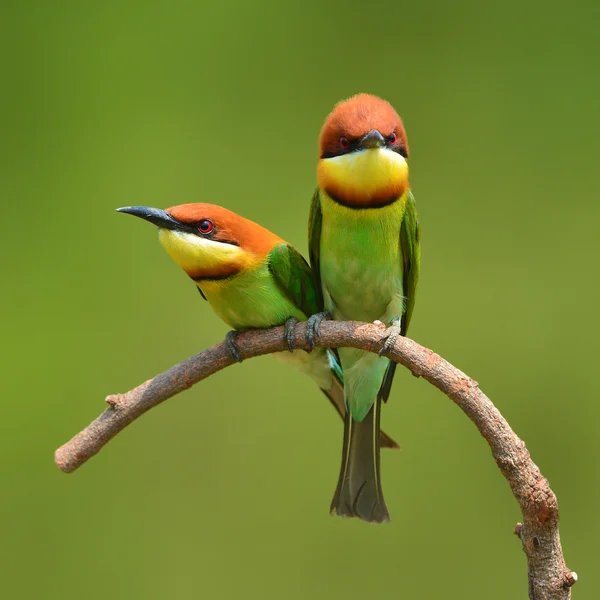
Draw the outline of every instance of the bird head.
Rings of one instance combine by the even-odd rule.
[[[320,134],[320,155],[317,174],[320,187],[339,203],[355,208],[363,208],[383,206],[399,198],[408,188],[408,143],[402,121],[392,106],[384,100],[370,94],[359,94],[337,104],[325,121]]]
[[[117,211],[137,216],[158,226],[160,242],[169,254],[195,282],[223,280],[257,264],[268,254],[274,245],[284,241],[259,225],[217,205],[205,203],[192,203],[172,207],[165,210],[143,206],[130,206],[117,209]]]

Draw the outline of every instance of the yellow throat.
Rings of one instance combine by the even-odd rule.
[[[317,175],[319,184],[330,196],[341,201],[345,204],[358,207],[381,204],[400,197],[408,187],[408,165],[404,157],[398,153],[386,148],[373,148],[319,160]]]

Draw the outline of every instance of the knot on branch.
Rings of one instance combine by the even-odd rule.
[[[110,394],[112,395],[109,395],[105,398],[105,402],[113,409],[119,408],[119,404],[121,400],[122,395],[120,394]]]
[[[516,495],[527,518],[527,523],[530,525],[535,524],[543,527],[547,523],[558,523],[559,511],[557,498],[551,489],[546,478],[540,475],[538,479],[527,483]]]
[[[564,587],[569,588],[573,586],[578,580],[578,576],[576,572],[567,570],[564,576],[564,584],[563,582]]]

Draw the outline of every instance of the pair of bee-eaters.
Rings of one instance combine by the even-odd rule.
[[[328,312],[335,320],[380,321],[389,326],[385,348],[406,333],[412,314],[419,271],[419,231],[415,203],[408,181],[408,145],[403,123],[390,103],[371,95],[359,94],[336,105],[322,127],[319,144],[318,186],[312,200],[309,223],[310,267],[296,250],[279,237],[259,225],[221,207],[207,203],[186,204],[163,210],[140,206],[117,209],[142,218],[158,226],[160,243],[195,283],[218,316],[235,330],[227,338],[231,350],[236,357],[235,332],[242,330],[287,324],[288,334],[297,320],[309,320],[309,338],[318,334],[318,322]],[[388,399],[396,364],[383,356],[347,347],[334,351],[317,348],[311,353],[293,349],[290,335],[290,353],[278,353],[277,357],[294,364],[315,381],[345,420],[341,471],[330,511],[376,523],[390,520],[381,489],[379,446],[398,447],[380,428],[380,404]]]

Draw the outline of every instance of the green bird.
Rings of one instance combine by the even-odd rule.
[[[318,186],[312,200],[309,227],[310,258],[315,278],[323,295],[325,309],[337,320],[381,321],[389,326],[382,354],[396,342],[397,336],[406,334],[414,307],[420,260],[420,234],[415,203],[408,181],[408,147],[406,135],[401,119],[389,103],[372,95],[360,94],[338,104],[327,118],[320,133],[320,155],[317,174]],[[356,517],[369,522],[389,522],[389,515],[381,489],[379,428],[381,402],[388,399],[396,364],[384,357],[357,349],[343,348],[338,351],[345,382],[345,401],[347,408],[341,469],[338,483],[330,510],[342,516]]]
[[[139,217],[159,227],[159,240],[168,253],[193,281],[201,294],[218,316],[233,329],[226,337],[228,347],[236,360],[241,361],[234,340],[239,331],[257,328],[267,328],[285,324],[290,352],[279,353],[275,355],[280,361],[293,364],[316,383],[344,420],[346,414],[342,372],[334,354],[328,350],[320,348],[311,353],[293,349],[293,325],[323,310],[310,268],[306,261],[290,244],[258,224],[222,207],[206,203],[191,203],[172,207],[165,210],[143,206],[124,207],[116,210]],[[382,432],[381,443],[384,447],[398,448],[397,444]]]

